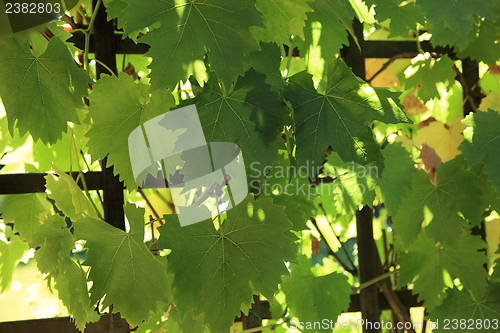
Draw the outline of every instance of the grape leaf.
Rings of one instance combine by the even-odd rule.
[[[292,264],[291,277],[285,277],[284,282],[281,288],[286,296],[286,302],[292,316],[299,318],[301,322],[321,322],[326,319],[336,322],[338,316],[349,308],[351,288],[346,275],[335,272],[321,276],[315,276],[310,269],[310,260],[305,256],[299,256],[299,264]],[[308,332],[312,333],[316,332],[327,333],[332,332],[332,329],[321,328],[312,330],[305,327],[302,332]]]
[[[107,166],[114,165],[114,173],[120,175],[120,179],[124,181],[126,187],[130,190],[137,188],[132,169],[129,152],[128,137],[132,131],[146,121],[169,111],[175,104],[172,94],[167,90],[155,91],[150,97],[147,85],[134,83],[133,79],[122,72],[119,77],[103,76],[95,84],[89,97],[91,101],[88,116],[92,118],[92,128],[85,134],[89,138],[88,147],[94,161],[108,156]],[[110,91],[115,92],[110,95]]]
[[[457,149],[464,138],[461,132],[467,127],[462,124],[460,118],[455,118],[450,126],[439,121],[431,121],[428,125],[417,129],[417,134],[414,138],[414,142],[415,146],[420,147],[425,144],[434,149],[435,152],[442,162],[446,162],[453,159],[462,152]]]
[[[77,328],[82,331],[88,322],[94,322],[98,321],[100,317],[96,311],[90,299],[87,287],[86,272],[68,257],[66,259],[65,270],[55,277],[55,288],[58,292],[58,296],[71,314]]]
[[[395,216],[401,206],[406,195],[410,190],[413,175],[416,171],[413,160],[407,150],[403,147],[401,143],[396,143],[386,146],[382,153],[384,157],[384,168],[381,179],[377,181],[383,198],[383,201],[391,216]]]
[[[375,198],[375,193],[374,191],[379,171],[378,167],[374,165],[363,166],[355,163],[347,162],[343,162],[337,153],[333,152],[327,157],[327,162],[324,166],[324,176],[333,178],[333,182],[320,184],[317,192],[322,196],[317,202],[322,202],[330,200],[334,201],[336,206],[336,212],[340,215],[346,215],[358,209],[360,205],[372,205]]]
[[[470,167],[484,160],[486,166],[485,170],[488,175],[488,178],[492,183],[498,193],[500,193],[500,175],[498,171],[500,167],[500,114],[489,108],[488,112],[481,112],[473,113],[467,116],[463,123],[469,126],[464,132],[465,139],[463,143],[461,149],[464,153]]]
[[[500,282],[500,258],[497,258],[494,262],[494,270],[492,274],[490,275],[489,280],[495,282]],[[499,254],[500,252],[500,246],[495,253],[495,254]]]
[[[281,92],[285,82],[283,78],[280,70],[281,58],[282,55],[280,49],[277,44],[273,43],[260,43],[261,49],[260,51],[254,51],[250,52],[250,63],[256,71],[261,73],[266,74],[266,83],[272,86],[271,90]]]
[[[46,198],[46,193],[30,193],[28,194],[22,194],[10,195],[5,198],[7,198],[4,204],[5,207],[2,216],[5,222],[14,222],[14,231],[19,233],[22,238],[30,241],[33,234],[37,226],[41,224],[38,215],[49,210],[51,206],[50,202]]]
[[[10,226],[3,224],[2,225],[5,229],[0,231],[0,252],[0,295],[6,291],[7,291],[12,281],[13,274],[15,269],[26,252],[28,251],[29,247],[27,243],[20,240],[19,235],[14,235]]]
[[[484,253],[478,251],[486,248],[487,244],[479,237],[470,235],[468,231],[463,231],[452,243],[446,244],[435,241],[424,232],[420,233],[417,240],[408,248],[407,252],[400,254],[399,263],[401,267],[399,274],[399,282],[401,286],[414,282],[413,293],[419,295],[419,300],[424,300],[424,305],[427,309],[432,310],[441,303],[445,296],[444,289],[453,286],[452,279],[459,278],[462,284],[478,298],[482,297],[487,284],[487,273],[483,266],[488,261]]]
[[[50,174],[45,177],[47,190],[50,191],[49,197],[55,200],[57,207],[67,216],[74,221],[81,217],[86,216],[98,218],[97,214],[94,207],[76,183],[73,178],[65,173],[55,165],[52,165],[53,169],[58,173],[58,177]]]
[[[390,26],[390,33],[388,37],[389,38],[405,34],[417,28],[417,23],[424,25],[425,23],[425,19],[421,11],[420,7],[413,2],[410,2],[398,0],[378,0],[375,8],[376,14],[375,18],[380,22],[391,19]]]
[[[431,236],[437,241],[454,243],[461,226],[465,222],[456,212],[461,212],[464,217],[475,223],[481,220],[481,216],[483,212],[481,198],[482,193],[473,174],[470,173],[453,161],[450,161],[441,165],[436,172],[436,184],[431,183],[428,174],[421,170],[414,173],[411,188],[403,202],[397,214],[393,219],[395,228],[406,246],[410,245],[417,237],[421,229],[422,222],[425,220]]]
[[[265,167],[261,170],[255,166],[260,166],[258,162],[250,164],[250,168],[256,171],[259,177],[251,180],[249,184],[252,193],[259,197],[273,197],[273,204],[285,206],[285,213],[289,219],[293,224],[292,230],[300,231],[308,228],[306,222],[313,214],[315,207],[311,199],[314,195],[314,191],[312,187],[309,179],[301,170],[297,170],[295,165],[290,165],[290,160],[288,156],[288,152],[283,150],[279,152],[279,161],[271,168]],[[266,175],[262,182],[259,182],[260,172]]]
[[[464,49],[468,45],[469,39],[470,34],[463,35],[454,30],[453,30],[448,27],[447,28],[442,20],[441,22],[434,24],[429,24],[429,32],[433,35],[430,41],[433,47],[440,46],[438,45],[446,46],[448,45],[454,47],[457,51]]]
[[[480,22],[479,28],[473,30],[472,38],[466,48],[462,50],[458,53],[458,57],[464,59],[468,57],[478,62],[484,62],[494,66],[500,57],[500,44],[495,42],[500,38],[500,29],[497,21],[494,21],[487,19]]]
[[[326,93],[321,94],[303,85],[305,74],[299,73],[290,78],[292,85],[285,88],[285,98],[291,102],[293,107],[296,126],[296,140],[297,148],[296,157],[300,166],[306,166],[309,177],[315,177],[314,166],[320,166],[325,158],[325,152],[330,144],[344,161],[352,161],[363,165],[373,161],[382,166],[382,157],[379,146],[374,140],[372,131],[369,126],[375,120],[390,123],[409,122],[402,112],[397,98],[398,94],[383,88],[374,88],[355,76],[342,60],[335,59],[328,65],[328,77]],[[309,86],[313,86],[309,75]]]
[[[125,31],[127,35],[134,31],[150,26],[157,22],[161,24],[160,28],[151,31],[140,39],[142,43],[147,43],[152,46],[146,55],[154,58],[150,67],[152,71],[150,75],[154,89],[168,87],[173,90],[179,80],[186,80],[192,72],[188,69],[195,61],[202,60],[207,52],[210,59],[211,69],[217,72],[220,78],[229,86],[239,75],[244,73],[250,51],[259,50],[259,47],[249,30],[249,26],[262,26],[262,19],[252,0],[222,0],[202,1],[198,0],[182,1],[129,0],[122,0],[130,5],[125,8]]]
[[[480,104],[478,108],[481,111],[486,111],[491,108],[491,109],[495,110],[500,109],[500,92],[498,91],[493,91],[491,92],[490,92],[482,99]]]
[[[32,247],[40,247],[36,252],[37,266],[42,273],[50,273],[56,276],[58,271],[63,272],[66,268],[64,264],[68,264],[69,255],[74,246],[73,237],[66,224],[64,217],[57,215],[50,215],[44,219],[43,223],[37,227],[33,235],[31,242]]]
[[[289,44],[292,35],[297,36],[304,39],[304,22],[307,18],[306,13],[313,11],[309,4],[310,0],[256,0],[255,7],[262,12],[264,20],[265,28],[261,27],[251,27],[250,30],[257,39],[264,42],[274,42],[280,44]]]
[[[278,149],[285,147],[283,141],[279,140],[283,127],[289,120],[288,111],[276,92],[272,91],[270,85],[265,83],[266,76],[251,69],[244,76],[239,78],[234,88],[229,93],[225,93],[218,83],[217,76],[213,73],[202,91],[196,95],[196,105],[205,136],[207,142],[230,142],[238,144],[241,148],[246,165],[257,162],[264,166],[272,166],[274,161],[278,159]],[[247,170],[247,176],[251,177],[256,174]]]
[[[132,204],[126,204],[124,210],[130,225],[130,232],[124,232],[102,221],[89,217],[80,219],[74,223],[75,231],[75,238],[86,240],[87,252],[87,258],[83,264],[91,267],[89,279],[94,282],[90,290],[92,304],[99,300],[104,308],[114,303],[114,310],[120,313],[132,325],[138,325],[144,320],[148,320],[152,311],[157,312],[157,302],[168,303],[169,294],[166,268],[159,258],[152,255],[144,243],[144,209],[136,207]]]
[[[48,279],[54,279],[56,283],[55,287],[59,292],[59,297],[72,315],[78,329],[83,330],[87,322],[97,321],[99,317],[92,306],[88,292],[86,274],[70,257],[70,253],[74,246],[73,236],[70,232],[63,217],[58,215],[49,215],[44,219],[43,224],[37,227],[32,239],[32,247],[39,247],[36,252],[37,265],[40,271],[49,275]]]
[[[323,0],[316,0],[310,4],[314,11],[307,13],[307,18],[306,25],[304,29],[304,33],[305,39],[301,38],[303,40],[294,39],[294,44],[297,45],[302,54],[305,56],[310,52],[310,46],[320,46],[323,58],[329,57],[338,54],[343,45],[349,45],[349,41],[347,37],[348,31],[357,44],[358,42],[352,26],[352,20],[354,16],[354,12],[350,14],[349,9],[352,10],[352,7],[348,7],[338,0],[331,1]]]
[[[475,181],[478,187],[482,191],[481,200],[482,203],[480,207],[483,212],[489,208],[493,210],[500,211],[500,198],[488,178],[488,175],[485,171],[485,166],[484,162],[482,162],[477,164],[470,168],[470,174],[474,176]],[[456,157],[456,161],[466,169],[467,167],[467,162],[464,155],[462,154]],[[476,220],[474,224],[480,226],[481,220]]]
[[[448,290],[446,298],[441,305],[434,309],[428,316],[432,321],[439,323],[439,327],[431,331],[438,333],[441,332],[449,332],[450,328],[454,332],[480,332],[489,333],[498,332],[500,313],[500,283],[492,283],[490,285],[482,298],[471,298],[467,293],[462,290],[461,291],[455,288]],[[445,326],[448,321],[449,325]]]
[[[420,55],[413,59],[412,60],[412,65],[405,70],[406,80],[406,87],[417,87],[419,97],[425,102],[433,98],[441,97],[437,89],[436,84],[441,82],[447,84],[448,88],[453,84],[456,74],[453,68],[454,63],[446,54],[436,60],[431,59],[430,53],[426,53],[425,55]]]
[[[125,14],[124,9],[129,5],[123,0],[104,0],[104,3],[106,7],[106,11],[108,20],[110,20],[114,18],[117,18],[117,27],[123,30],[124,26],[124,20]]]
[[[67,122],[79,123],[77,108],[84,107],[82,97],[87,95],[87,83],[92,82],[84,70],[77,67],[66,45],[57,37],[51,38],[43,52],[38,49],[43,47],[36,43],[32,43],[30,51],[30,40],[27,34],[13,34],[0,37],[0,77],[4,78],[0,82],[0,95],[4,104],[9,122],[9,131],[13,134],[14,123],[19,130],[20,136],[29,131],[35,141],[40,139],[45,143],[55,143],[67,129]]]
[[[195,309],[194,316],[205,312],[205,323],[209,324],[211,332],[228,332],[234,318],[240,314],[240,307],[250,307],[253,293],[259,292],[269,299],[273,297],[282,276],[289,274],[283,260],[294,260],[291,237],[285,234],[292,225],[284,213],[285,207],[274,205],[271,198],[255,200],[250,194],[244,201],[227,212],[227,218],[217,231],[214,227],[213,221],[209,220],[183,227],[170,216],[166,216],[167,222],[157,230],[161,233],[158,243],[158,247],[173,249],[168,257],[169,269],[175,276],[172,288],[176,290],[175,297],[179,299],[178,306],[182,319],[190,309]]]
[[[472,29],[472,27],[475,22],[474,14],[492,19],[492,11],[494,4],[494,0],[469,0],[465,1],[447,0],[438,1],[430,0],[417,0],[416,3],[421,6],[421,10],[425,14],[428,21],[432,24],[436,24],[443,21],[445,26],[463,36],[468,34]]]

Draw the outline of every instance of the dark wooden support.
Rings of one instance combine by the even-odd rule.
[[[113,176],[113,167],[106,167],[107,157],[101,161],[102,174],[104,217],[106,222],[120,229],[125,230],[125,223],[123,207],[124,202],[123,185],[119,180],[117,176]],[[98,10],[94,24],[93,37],[94,35],[94,47],[95,57],[117,74],[116,57],[114,38],[115,27],[113,21],[107,21],[107,16],[104,5],[102,3]],[[104,74],[110,74],[106,68],[98,63],[96,68],[98,79]],[[94,9],[98,0],[93,0]]]
[[[366,71],[365,66],[365,56],[364,51],[366,43],[363,36],[363,25],[357,19],[353,19],[353,29],[358,40],[361,49],[359,49],[353,38],[349,34],[349,46],[345,51],[343,57],[346,63],[352,70],[354,74],[363,79],[365,79],[365,75]]]
[[[356,211],[357,240],[358,248],[359,276],[360,284],[376,278],[379,274],[379,269],[376,245],[373,236],[373,227],[372,223],[373,213],[371,207],[365,206],[360,210]],[[361,51],[350,36],[350,45],[348,50],[345,55],[345,61],[352,69],[354,74],[365,80],[365,56],[364,52],[365,44],[363,36],[363,26],[356,18],[353,22],[353,29],[360,45]],[[377,284],[374,284],[361,290],[360,295],[360,306],[362,314],[362,319],[376,325],[380,320],[379,297]],[[363,333],[379,333],[380,329],[367,325],[363,325]]]
[[[6,322],[0,323],[0,333],[52,333],[81,333],[75,326],[70,317],[60,317],[58,318],[54,318]],[[128,333],[130,330],[128,323],[117,314],[111,315],[107,314],[102,316],[97,323],[88,323],[83,333],[106,333],[110,332],[117,333]]]
[[[479,82],[479,67],[477,63],[468,58],[462,60],[462,78],[459,78],[463,89],[463,97],[465,101],[463,113],[466,116],[471,113],[476,112],[484,96],[480,89],[478,82]],[[470,232],[474,235],[479,235],[486,243],[486,228],[484,218],[478,226],[474,226]],[[482,250],[487,256],[487,246]],[[488,266],[486,263],[484,266],[488,272]]]
[[[269,302],[261,302],[259,295],[254,295],[253,300],[254,304],[252,306],[251,310],[248,315],[242,314],[241,319],[243,325],[243,329],[248,329],[262,326],[262,319],[264,319],[266,315],[270,315]],[[260,333],[263,331],[256,331],[256,333]]]
[[[391,58],[399,54],[404,55],[400,58],[414,58],[419,52],[416,42],[412,41],[373,40],[368,41],[364,41],[363,51],[365,58]],[[116,48],[116,54],[145,54],[151,47],[147,44],[140,43],[141,39],[139,38],[137,43],[127,37],[123,39],[121,34],[116,33],[113,37],[113,43]],[[439,46],[433,47],[429,41],[420,42],[420,47],[426,52],[434,53],[437,55],[446,54],[453,59],[457,58],[452,48]],[[85,38],[83,33],[76,32],[67,40],[80,49],[84,49],[84,42]],[[95,47],[94,36],[91,35],[89,46],[90,53],[94,53]],[[341,50],[341,54],[344,59],[350,47],[350,46]],[[87,28],[83,26],[82,28]],[[355,46],[355,44],[350,44]]]
[[[465,101],[464,108],[464,116],[467,116],[470,112],[475,112],[484,96],[482,93],[478,84],[479,80],[479,70],[478,63],[471,60],[468,58],[463,60],[462,61],[462,67],[463,81],[466,82],[461,82],[463,89],[463,96]]]
[[[111,69],[116,75],[117,71],[116,61],[115,28],[114,21],[107,21],[107,16],[104,5],[102,2],[99,7],[93,27],[93,53],[95,53],[95,57]],[[98,79],[103,74],[111,75],[107,69],[98,63],[96,67]],[[94,0],[92,2],[94,9],[98,1]]]
[[[49,173],[29,173],[25,174],[0,174],[0,195],[9,194],[38,193],[45,192],[45,176]],[[98,190],[102,189],[101,178],[101,172],[85,172],[84,175],[86,184],[88,190]],[[80,179],[77,183],[83,191],[84,188],[83,184]],[[72,177],[76,180],[78,173],[73,172]]]
[[[373,236],[373,223],[372,225],[373,214],[372,210],[369,206],[365,206],[356,212],[357,239],[358,249],[359,274],[360,284],[369,281],[378,276],[379,270],[376,246]],[[374,324],[380,322],[380,315],[378,291],[378,284],[373,284],[360,291],[360,304],[363,320]],[[380,329],[364,325],[363,330],[364,333],[379,333]]]

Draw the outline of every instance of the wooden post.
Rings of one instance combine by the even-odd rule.
[[[120,229],[125,230],[125,223],[123,207],[124,202],[123,185],[118,178],[114,176],[112,167],[106,167],[107,157],[101,161],[102,174],[104,217],[106,222]],[[107,66],[117,74],[116,57],[115,38],[114,34],[115,28],[113,21],[107,21],[105,8],[103,3],[100,3],[94,24],[93,29],[94,50],[96,58]],[[103,66],[97,64],[96,68],[98,79],[103,74],[112,74]],[[98,1],[93,0],[94,9]]]

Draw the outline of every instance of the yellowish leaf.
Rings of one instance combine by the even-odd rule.
[[[405,112],[406,110],[407,115],[415,115],[423,113],[429,110],[427,108],[415,95],[411,92],[407,94],[406,95],[403,100],[402,103],[405,107]]]
[[[400,88],[400,84],[399,80],[392,70],[391,72],[390,66],[384,70],[380,73],[374,78],[373,77],[385,64],[389,59],[376,59],[370,58],[365,60],[366,78],[373,78],[370,83],[372,86],[377,87]]]
[[[500,92],[490,92],[486,97],[482,99],[481,104],[480,104],[478,109],[482,111],[488,111],[488,109],[492,109],[498,111],[496,112],[500,112]]]
[[[456,118],[453,122],[451,126],[449,126],[439,121],[433,121],[426,126],[418,129],[417,135],[414,139],[415,145],[419,147],[425,144],[434,149],[436,153],[440,158],[443,163],[452,159],[461,153],[457,148],[464,139],[463,135],[460,133],[467,127],[461,123],[461,119]]]

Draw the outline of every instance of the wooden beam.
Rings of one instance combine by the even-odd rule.
[[[44,177],[50,173],[26,173],[24,174],[0,174],[0,195],[11,194],[36,193],[44,192],[46,182]],[[89,190],[100,190],[103,188],[101,180],[101,172],[85,172],[84,175],[87,186]],[[72,176],[75,181],[79,173],[73,171]],[[82,190],[84,188],[81,179],[78,184]]]
[[[75,326],[71,318],[69,317],[57,317],[59,318],[54,318],[30,320],[6,322],[0,323],[0,333],[56,333],[81,333]],[[130,329],[128,323],[118,314],[114,314],[111,316],[108,314],[102,315],[99,321],[95,323],[89,323],[83,333],[106,333],[110,332],[117,333],[129,333]]]

